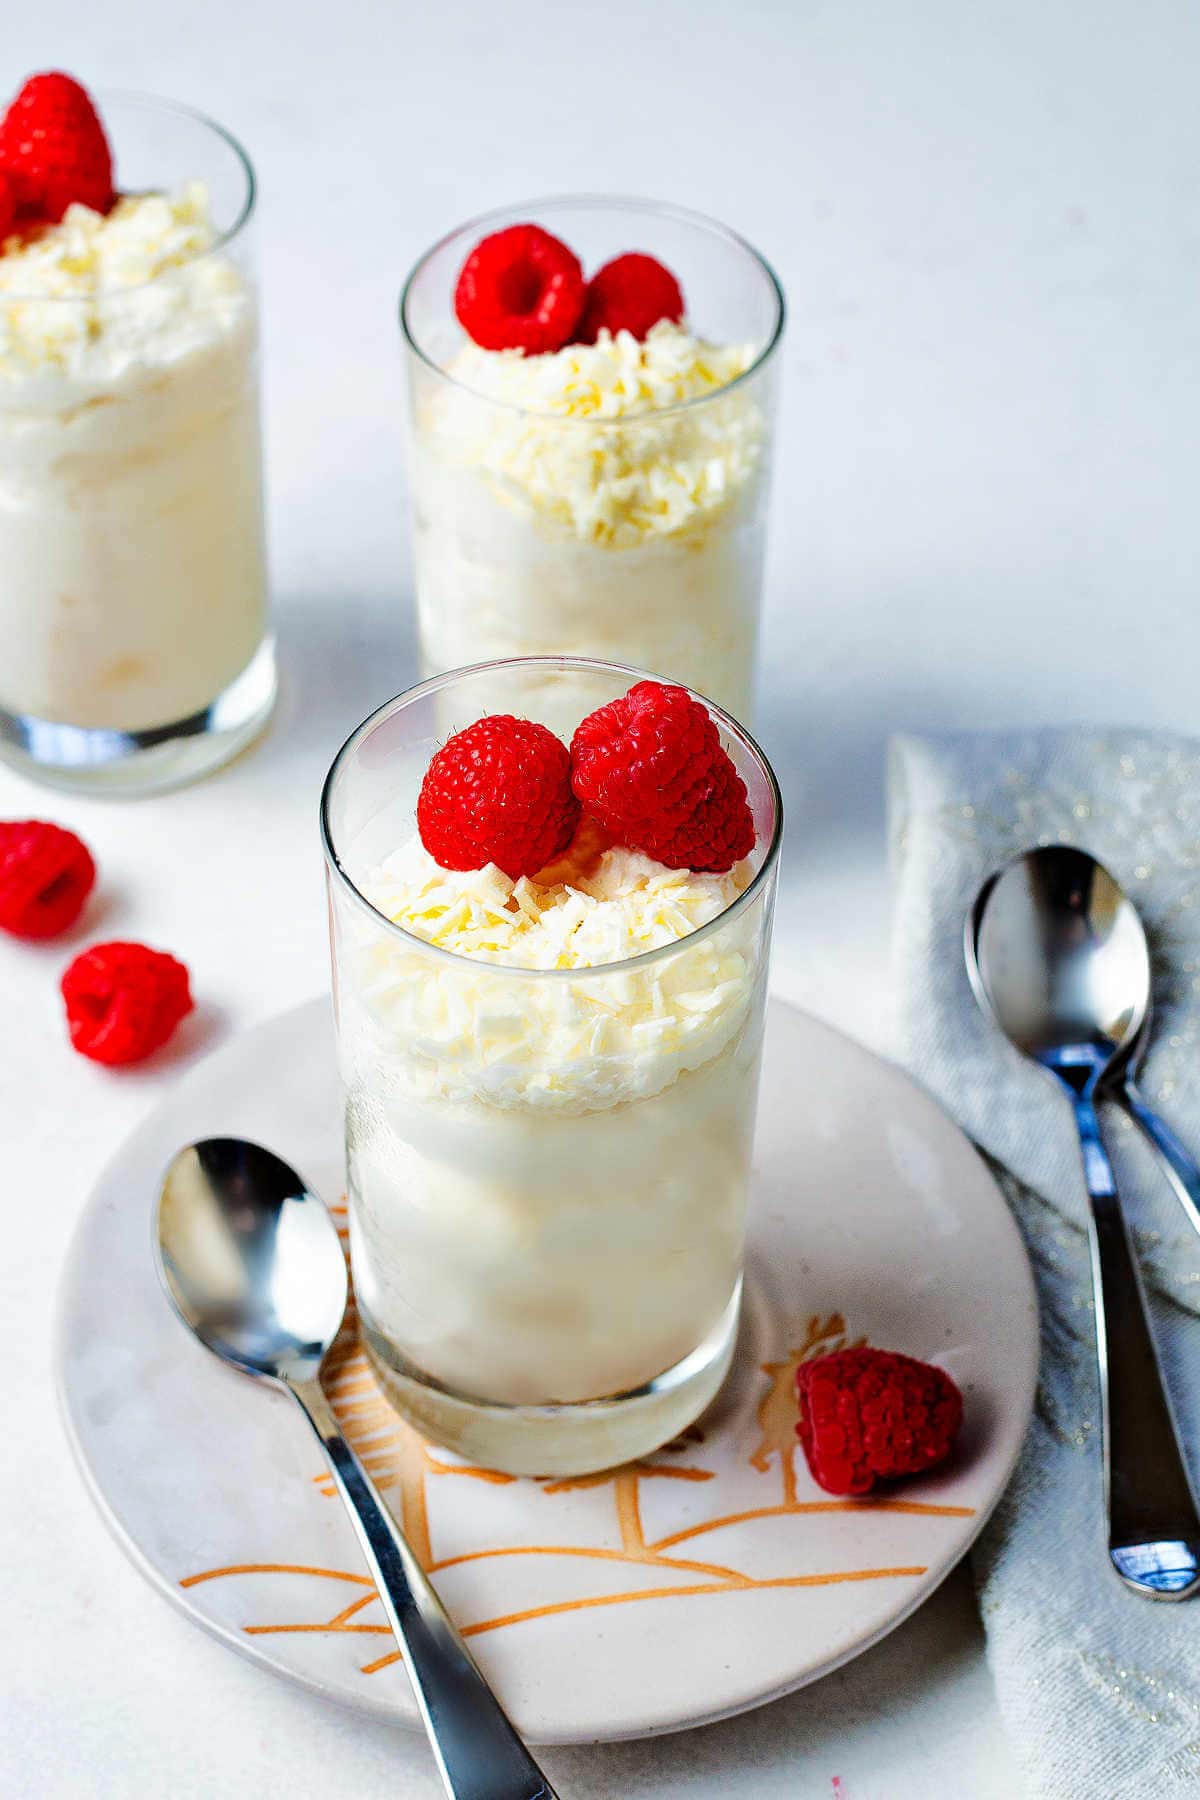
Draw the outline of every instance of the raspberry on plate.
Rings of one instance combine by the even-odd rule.
[[[488,350],[520,349],[527,355],[556,351],[572,340],[583,308],[585,288],[580,260],[558,239],[534,224],[518,224],[487,236],[472,251],[461,269],[455,292],[455,313],[474,343]]]
[[[755,831],[744,784],[720,741],[717,727],[706,707],[682,687],[642,680],[623,697],[592,712],[577,728],[571,745],[572,785],[584,809],[601,823],[617,843],[639,850],[668,866],[717,873],[730,869],[754,848]]]
[[[87,91],[71,77],[58,71],[35,75],[26,82],[0,122],[0,167],[15,183],[18,212],[28,218],[57,223],[73,202],[107,213],[114,200],[112,154],[101,122]]]
[[[95,880],[96,868],[87,847],[75,834],[48,821],[0,821],[0,929],[25,939],[47,939],[64,931],[78,918]]]
[[[420,839],[433,859],[446,869],[473,870],[493,863],[513,880],[536,874],[565,850],[573,838],[581,808],[572,790],[568,749],[546,726],[507,715],[488,715],[451,737],[431,761],[418,796],[417,821]]]
[[[614,335],[623,329],[642,341],[662,319],[680,323],[685,312],[682,290],[674,275],[654,257],[637,251],[618,256],[601,267],[590,279],[576,336],[578,342],[593,344],[602,328]]]
[[[72,1045],[79,1053],[103,1064],[120,1065],[138,1062],[163,1045],[193,1006],[187,968],[172,956],[133,942],[111,942],[90,947],[72,961],[60,982]]]
[[[876,1482],[929,1471],[948,1457],[963,1419],[961,1391],[942,1369],[901,1354],[859,1346],[799,1365],[795,1381],[802,1414],[796,1429],[812,1475],[821,1487],[834,1494],[857,1495],[869,1493]]]

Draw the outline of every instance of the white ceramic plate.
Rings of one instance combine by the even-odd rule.
[[[385,1407],[353,1342],[337,1369],[333,1397],[347,1429],[433,1571],[440,1591],[521,1730],[538,1743],[634,1737],[712,1720],[770,1699],[829,1671],[891,1630],[936,1587],[973,1540],[1008,1480],[1029,1416],[1036,1370],[1036,1304],[1026,1256],[1002,1197],[963,1135],[910,1079],[828,1028],[773,1002],[768,1032],[742,1338],[734,1371],[717,1404],[685,1441],[618,1473],[568,1483],[498,1478],[425,1445]],[[192,1617],[247,1657],[347,1702],[415,1725],[417,1711],[347,1520],[328,1487],[310,1431],[290,1401],[224,1368],[185,1333],[160,1291],[151,1255],[151,1217],[162,1167],[181,1144],[209,1134],[242,1134],[274,1146],[335,1204],[343,1175],[329,1006],[317,1001],[241,1037],[189,1074],[107,1168],[83,1216],[62,1284],[58,1342],[60,1392],[75,1451],[100,1510],[143,1574]],[[952,1467],[872,1502],[838,1502],[814,1486],[795,1441],[792,1378],[797,1358],[857,1338],[941,1362],[965,1390],[967,1423]]]

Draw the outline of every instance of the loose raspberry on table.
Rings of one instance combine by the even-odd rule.
[[[47,939],[65,931],[79,916],[96,877],[94,861],[86,846],[75,834],[48,821],[0,821],[0,929],[25,939]]]
[[[417,802],[417,827],[426,850],[444,869],[473,870],[493,863],[513,880],[537,873],[569,846],[581,811],[571,786],[569,754],[565,745],[544,725],[506,715],[488,715],[451,737],[429,764]]]
[[[61,220],[69,205],[76,202],[106,213],[114,201],[112,156],[101,121],[87,91],[71,77],[58,71],[35,75],[26,82],[0,122],[0,167],[15,185],[19,218],[51,222]]]
[[[556,351],[571,341],[583,309],[585,286],[580,262],[565,244],[535,224],[519,224],[485,237],[470,253],[459,275],[455,293],[455,313],[474,343],[488,350],[519,349],[529,355]]]
[[[840,1351],[798,1366],[796,1386],[801,1411],[797,1431],[812,1475],[821,1487],[834,1494],[856,1495],[868,1493],[878,1481],[926,1472],[947,1459],[962,1421],[963,1405],[959,1388],[942,1369],[901,1354],[864,1347]]]
[[[685,311],[682,290],[674,275],[658,260],[643,253],[631,252],[616,257],[597,270],[588,283],[576,339],[582,343],[595,343],[601,328],[614,334],[623,329],[641,341],[659,321],[681,322]]]
[[[111,942],[90,947],[72,961],[60,982],[72,1045],[79,1053],[105,1065],[123,1065],[142,1060],[164,1044],[193,1005],[187,968],[172,956],[133,942]]]
[[[681,687],[642,680],[625,695],[590,714],[577,728],[571,745],[572,783],[583,808],[603,825],[617,843],[640,850],[669,867],[686,867],[697,871],[724,872],[752,851],[756,836],[744,784],[722,746],[717,728],[706,707]]]

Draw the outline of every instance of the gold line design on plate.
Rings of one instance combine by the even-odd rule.
[[[400,1520],[416,1555],[430,1574],[468,1563],[501,1558],[559,1556],[701,1576],[703,1580],[576,1596],[458,1624],[467,1638],[544,1617],[642,1601],[921,1577],[925,1564],[845,1569],[755,1577],[727,1564],[667,1553],[725,1527],[773,1517],[850,1512],[895,1513],[931,1518],[971,1518],[974,1508],[882,1498],[800,1501],[797,1496],[794,1376],[800,1363],[848,1346],[851,1340],[841,1313],[808,1318],[798,1346],[760,1366],[769,1383],[755,1413],[761,1439],[747,1461],[756,1474],[769,1476],[773,1459],[778,1459],[781,1499],[775,1503],[721,1514],[650,1541],[643,1527],[641,1483],[653,1479],[704,1485],[716,1474],[698,1464],[657,1460],[685,1455],[706,1441],[696,1426],[651,1458],[591,1476],[536,1481],[547,1497],[611,1485],[620,1546],[544,1543],[486,1547],[437,1560],[432,1553],[429,1511],[429,1478],[458,1477],[498,1486],[512,1486],[519,1478],[442,1459],[385,1401],[358,1340],[356,1310],[351,1292],[344,1328],[325,1363],[324,1384],[343,1431],[380,1489],[394,1489]],[[293,1634],[392,1636],[389,1624],[360,1616],[379,1599],[369,1575],[290,1562],[252,1562],[209,1568],[184,1577],[179,1585],[186,1590],[210,1581],[266,1574],[301,1577],[307,1586],[332,1580],[358,1590],[328,1618],[248,1623],[241,1628],[250,1637]],[[394,1649],[360,1666],[369,1676],[401,1659]],[[345,1203],[332,1208],[344,1246],[348,1236]],[[324,1471],[313,1479],[322,1495],[335,1495]]]

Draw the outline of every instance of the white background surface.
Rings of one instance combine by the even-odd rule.
[[[239,1663],[178,1619],[134,1575],[87,1508],[54,1415],[48,1354],[53,1283],[88,1182],[134,1121],[204,1048],[320,987],[326,954],[314,807],[321,774],[344,733],[412,674],[395,293],[406,267],[431,239],[470,213],[528,194],[599,188],[668,197],[729,219],[776,262],[792,303],[768,596],[762,736],[784,779],[792,815],[778,930],[778,989],[878,1046],[889,1040],[880,749],[892,728],[1079,717],[1191,725],[1197,666],[1195,440],[1200,407],[1199,15],[1187,0],[1014,0],[995,8],[958,0],[576,5],[215,0],[190,8],[43,0],[6,14],[0,80],[11,89],[34,67],[68,66],[89,82],[155,90],[211,110],[245,140],[260,170],[272,538],[286,689],[271,738],[223,776],[177,797],[125,806],[49,798],[0,772],[0,816],[50,815],[83,831],[99,857],[104,885],[77,940],[136,935],[186,957],[203,1004],[170,1055],[148,1070],[112,1077],[65,1051],[54,981],[73,946],[0,947],[0,1172],[8,1233],[0,1311],[6,1374],[0,1789],[6,1795],[435,1795],[424,1748],[394,1732],[330,1710]],[[896,1637],[840,1676],[748,1719],[650,1745],[546,1755],[565,1800],[687,1795],[903,1800],[931,1790],[985,1800],[1019,1792],[991,1703],[967,1586],[960,1579]]]

